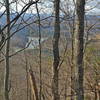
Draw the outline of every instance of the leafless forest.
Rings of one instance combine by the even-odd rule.
[[[100,0],[0,0],[0,100],[100,100]]]

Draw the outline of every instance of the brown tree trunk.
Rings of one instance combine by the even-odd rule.
[[[98,92],[99,100],[100,100],[100,89]]]
[[[75,90],[75,72],[74,59],[74,26],[75,20],[73,18],[73,25],[71,29],[72,33],[71,36],[72,34],[72,42],[71,47],[72,45],[72,49],[71,62],[72,60],[71,67],[71,100],[74,100]],[[76,15],[74,14],[73,14],[74,16]]]
[[[59,80],[58,75],[59,77],[59,72],[58,68],[60,59],[59,54],[59,47],[58,47],[60,35],[60,25],[59,12],[60,4],[60,0],[56,0],[54,1],[55,15],[55,24],[54,29],[53,44],[53,52],[54,56],[53,69],[53,84],[51,85],[53,85],[52,89],[53,95],[53,100],[59,100],[60,99],[59,94],[59,85],[58,87],[59,83]]]
[[[5,100],[9,100],[9,57],[10,43],[10,39],[8,39],[6,45],[6,51],[5,64],[5,70],[4,81],[4,85],[5,93],[4,91]],[[5,0],[6,9],[7,17],[7,24],[11,23],[10,22],[10,17],[9,4],[9,0]],[[10,35],[10,25],[8,25],[7,30],[7,37],[11,36]]]
[[[41,49],[42,51],[41,44],[41,21],[39,20],[41,20],[39,11],[37,2],[36,4],[36,8],[38,17],[38,26],[39,40],[39,64],[40,78],[40,87],[39,96],[39,100],[43,99],[42,98],[42,59],[41,61],[42,54]]]
[[[26,90],[27,100],[29,100],[29,85],[28,72],[28,64],[26,52],[24,51],[25,58],[25,62],[26,72],[26,87],[27,89]]]
[[[75,26],[76,30],[75,28],[74,39],[75,39],[74,44],[75,42],[74,47],[74,57],[75,63],[74,61],[75,67],[75,80],[76,94],[76,99],[79,100],[84,100],[84,94],[83,79],[84,73],[83,58],[84,43],[84,20],[85,10],[84,12],[85,8],[85,0],[76,0],[76,21]]]
[[[97,92],[95,88],[95,98],[93,99],[97,100]]]

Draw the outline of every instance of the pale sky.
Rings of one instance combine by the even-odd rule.
[[[99,15],[100,14],[100,0],[88,0],[88,2],[86,3],[86,11],[88,14],[92,14],[93,13],[93,14],[98,14]],[[41,12],[44,11],[45,13],[50,13],[52,11],[53,4],[51,2],[49,2],[50,0],[44,0],[43,4],[42,5],[39,5],[39,8],[41,10]],[[23,5],[24,6],[25,5],[24,2],[26,3],[26,2],[28,2],[29,0],[22,0],[23,2],[21,2],[21,0],[18,0],[19,3],[19,5],[18,5],[18,11],[21,11]],[[30,10],[28,10],[28,13],[30,13],[30,10],[34,13],[36,13],[36,10],[34,6],[31,7]],[[16,4],[13,3],[11,6],[11,9],[14,10],[16,9],[16,6],[15,6]],[[0,12],[5,10],[5,7],[0,7]],[[10,0],[10,2],[14,1],[14,0]],[[67,2],[67,0],[64,0],[64,3],[66,1]],[[1,3],[3,0],[0,0]],[[68,0],[68,1],[71,1],[72,2],[72,0]],[[43,0],[40,1],[43,1]],[[63,0],[62,0],[63,1]],[[1,5],[1,4],[0,5]],[[93,9],[92,9],[93,8]]]
[[[89,10],[88,13],[92,14],[90,13],[92,13],[100,15],[100,0],[88,0],[88,2],[86,4],[86,10]],[[90,10],[90,9],[91,9],[92,10]]]

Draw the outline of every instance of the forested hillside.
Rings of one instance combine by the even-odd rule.
[[[100,100],[100,0],[1,0],[0,3],[0,100]]]

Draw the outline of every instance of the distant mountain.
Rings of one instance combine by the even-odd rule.
[[[100,20],[100,15],[87,15],[86,14],[85,19],[90,20],[97,20],[95,19],[99,20],[98,19]]]
[[[20,47],[24,47],[26,44],[28,40],[27,36],[28,38],[29,36],[33,37],[37,37],[38,35],[38,24],[34,23],[32,24],[28,27],[26,27],[16,33],[12,38],[12,45],[15,45]],[[37,18],[37,14],[29,14],[27,13],[21,16],[22,17],[24,18],[22,19],[23,18],[19,18],[17,22],[14,26],[11,31],[11,33],[15,32],[16,30],[21,28],[25,26],[27,24],[23,22],[26,20],[27,23],[29,23],[36,20]],[[53,35],[53,29],[54,31],[53,23],[53,19],[54,19],[52,16],[51,18],[41,21],[42,25],[41,23],[41,33],[43,37],[47,37]],[[90,24],[91,25],[97,21],[98,20],[100,20],[100,16],[92,15],[87,15],[85,16],[85,20],[87,20]],[[6,23],[6,15],[2,15],[4,16],[0,17],[0,25],[3,27]],[[61,32],[65,32],[65,34],[69,34],[65,31],[67,29],[65,25],[67,23],[61,23]],[[100,29],[100,22],[97,23],[99,24],[97,24],[95,29],[91,30],[92,34],[93,33],[96,31],[98,31],[99,33]],[[40,15],[41,17],[41,19],[46,18],[46,17],[51,15],[46,14],[44,15],[42,14]],[[12,13],[10,17],[11,17],[11,21],[14,17],[15,19],[16,13]],[[21,20],[23,23],[24,24],[20,24]],[[0,15],[2,14],[1,12]]]

